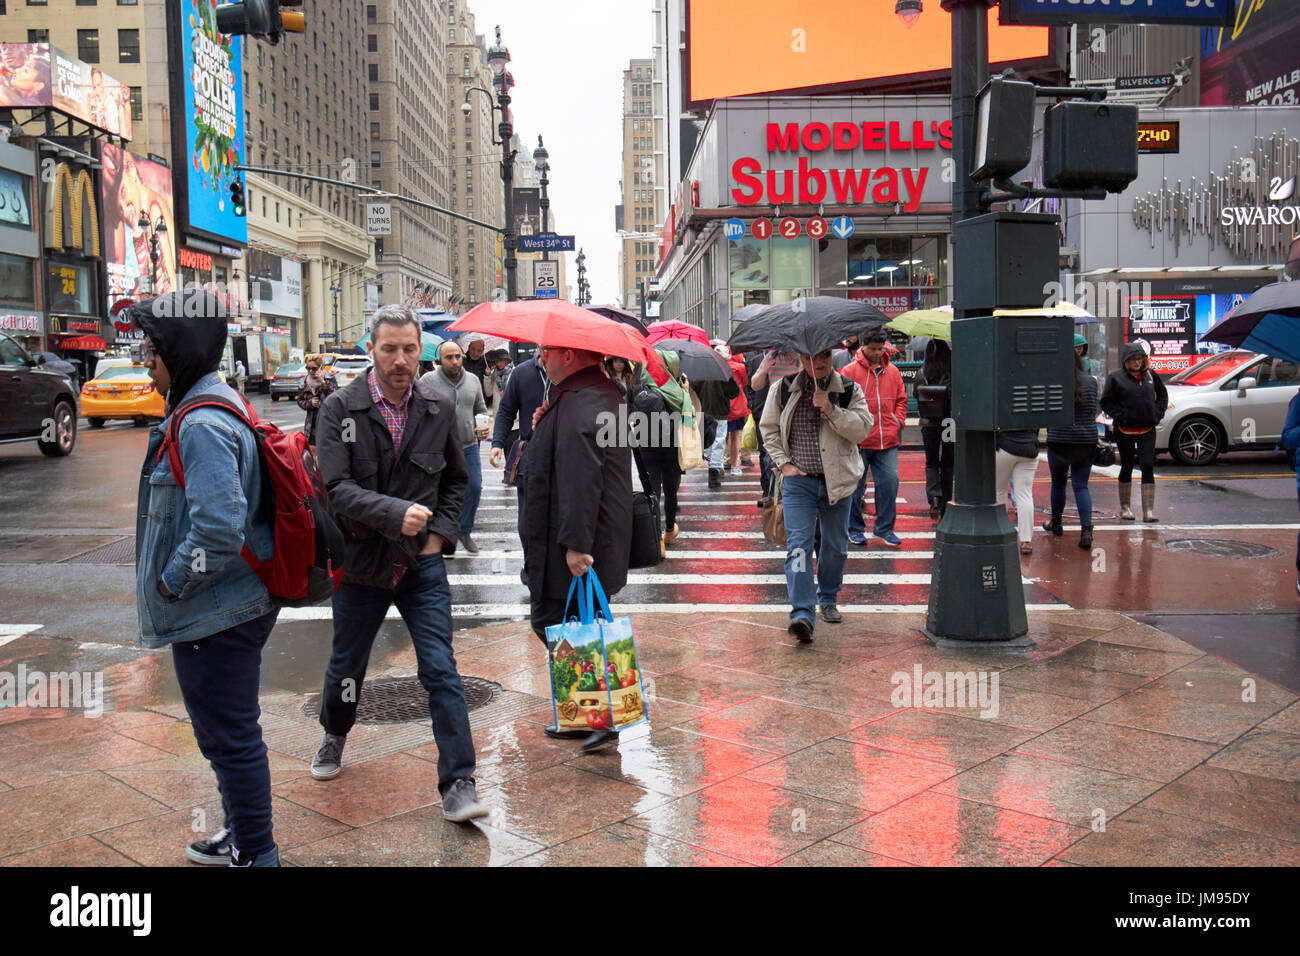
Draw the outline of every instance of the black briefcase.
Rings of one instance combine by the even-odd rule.
[[[657,498],[651,491],[634,492],[632,506],[632,531],[630,538],[629,569],[656,567],[662,559],[662,523]],[[642,486],[648,488],[650,483],[647,474],[641,473]]]

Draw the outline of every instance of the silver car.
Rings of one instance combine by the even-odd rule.
[[[1156,451],[1168,451],[1175,460],[1184,465],[1203,466],[1213,463],[1222,452],[1244,450],[1271,450],[1277,446],[1290,402],[1300,387],[1300,363],[1241,350],[1231,350],[1213,356],[1165,380],[1170,401],[1165,417],[1156,429]]]
[[[270,397],[273,402],[284,396],[294,401],[306,376],[306,369],[304,363],[288,363],[278,367],[274,373],[268,379],[270,387]]]

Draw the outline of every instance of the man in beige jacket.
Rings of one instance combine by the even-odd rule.
[[[784,520],[788,539],[785,569],[791,609],[788,632],[804,643],[811,643],[815,624],[814,599],[827,624],[843,621],[837,605],[847,553],[849,509],[864,467],[857,446],[870,434],[874,421],[859,387],[833,370],[830,348],[815,356],[800,356],[801,371],[779,381],[769,392],[759,427],[774,470],[781,476]],[[811,564],[816,522],[821,521],[815,589]]]

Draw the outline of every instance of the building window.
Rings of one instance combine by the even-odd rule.
[[[380,123],[370,123],[370,136],[371,140],[380,140]]]
[[[377,111],[380,109],[379,100],[379,93],[369,93],[369,111]]]
[[[367,65],[368,73],[368,79],[373,82],[379,80],[378,69],[378,65],[375,63],[371,63]]]
[[[139,122],[144,120],[143,112],[142,91],[142,87],[129,87],[131,117],[134,122]]]
[[[97,0],[76,0],[76,6],[93,6],[97,5]]]
[[[454,27],[449,28],[449,39],[453,41],[455,40],[455,31]]]
[[[376,5],[366,5],[366,24],[375,24],[377,21],[377,9]]]
[[[139,29],[118,29],[119,63],[140,63]]]
[[[27,29],[27,43],[45,43],[49,42],[49,33],[48,29]]]
[[[90,30],[77,30],[78,58],[85,62],[95,64],[99,63],[99,30],[92,29]]]
[[[135,6],[138,4],[138,0],[117,0],[117,5],[128,6]]]
[[[371,168],[379,168],[381,164],[380,159],[381,155],[380,152],[372,151],[370,155],[370,160]]]
[[[378,48],[377,35],[373,34],[367,34],[367,51],[371,53],[378,53]]]

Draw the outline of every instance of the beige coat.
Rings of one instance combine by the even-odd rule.
[[[864,471],[858,446],[871,432],[874,422],[861,388],[854,386],[854,394],[848,408],[840,408],[838,395],[853,384],[833,371],[828,389],[831,399],[829,408],[824,412],[820,433],[820,447],[829,503],[833,504],[854,493]],[[786,378],[791,382],[789,400],[780,408],[780,381],[772,383],[759,425],[763,440],[774,467],[779,469],[791,460],[787,440],[797,400],[804,387],[815,387],[807,375],[802,371]]]

